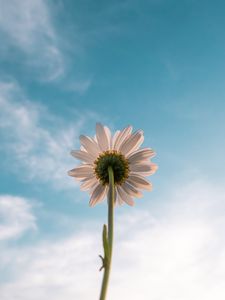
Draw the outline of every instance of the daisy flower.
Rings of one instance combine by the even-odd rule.
[[[142,197],[141,189],[151,191],[152,185],[145,177],[153,174],[157,169],[157,165],[151,162],[151,158],[155,156],[155,152],[149,148],[139,148],[144,140],[144,135],[142,129],[132,133],[132,126],[128,126],[121,131],[116,131],[113,136],[109,128],[97,122],[96,127],[96,135],[92,137],[81,135],[80,140],[81,145],[80,150],[72,150],[71,155],[82,161],[81,165],[69,171],[68,175],[74,177],[81,182],[80,188],[90,193],[90,207],[98,203],[102,202],[107,195],[109,190],[109,180],[108,167],[111,166],[114,174],[115,190],[115,202],[119,204],[127,203],[129,205],[134,205],[134,197]]]

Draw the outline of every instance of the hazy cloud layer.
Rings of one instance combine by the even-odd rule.
[[[225,228],[224,213],[224,189],[212,187],[208,182],[194,182],[176,191],[176,193],[172,192],[166,203],[156,205],[151,212],[138,210],[138,207],[131,209],[129,214],[120,214],[116,221],[116,238],[114,250],[113,265],[109,294],[109,299],[154,300],[160,299],[191,300],[196,299],[209,300],[213,299],[222,300],[225,292],[224,284],[225,272],[225,240],[223,232]],[[10,262],[8,266],[13,276],[8,275],[8,280],[1,284],[0,292],[3,300],[20,299],[27,300],[46,299],[53,298],[57,300],[69,299],[97,299],[101,282],[101,274],[97,271],[100,264],[97,255],[101,253],[101,226],[95,224],[69,237],[55,241],[41,242],[34,246],[28,246],[21,249],[2,249],[3,253],[7,253]]]
[[[59,45],[60,45],[60,40],[56,33],[51,16],[48,2],[44,0],[14,0],[8,1],[0,0],[0,4],[1,8],[0,13],[0,34],[1,38],[4,42],[0,49],[5,52],[9,53],[8,49],[15,49],[20,51],[24,63],[25,63],[32,68],[36,68],[42,80],[53,80],[59,78],[65,72],[65,63],[63,55]]]
[[[79,140],[78,138],[81,133],[83,127],[91,120],[97,116],[87,113],[88,114],[76,115],[74,123],[68,123],[64,120],[59,118],[48,111],[46,107],[28,99],[21,88],[15,82],[0,82],[0,133],[2,140],[0,150],[10,158],[10,163],[14,165],[12,169],[9,165],[8,170],[15,174],[19,175],[20,179],[30,180],[34,179],[40,182],[51,182],[55,188],[67,188],[72,185],[73,181],[67,175],[67,171],[73,167],[73,163],[78,163],[71,157],[70,152]]]
[[[27,230],[32,229],[36,229],[36,219],[32,212],[32,208],[28,201],[25,198],[8,195],[0,195],[0,241],[4,241],[12,239],[18,238],[24,234]]]

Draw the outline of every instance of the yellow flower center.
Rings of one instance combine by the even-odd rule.
[[[125,182],[129,175],[129,165],[128,161],[123,154],[120,153],[115,150],[107,150],[100,154],[98,158],[95,160],[94,165],[94,169],[96,176],[101,182],[104,186],[105,185],[109,183],[108,168],[110,166],[112,167],[114,174],[114,178],[115,184],[121,185],[121,184]]]

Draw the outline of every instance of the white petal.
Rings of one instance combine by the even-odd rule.
[[[103,200],[106,194],[107,188],[108,187],[101,185],[103,184],[98,184],[93,191],[91,197],[89,204],[90,206],[94,206],[95,205]]]
[[[84,179],[84,178],[92,176],[93,172],[93,167],[90,165],[84,164],[86,165],[82,165],[69,171],[68,174],[70,176],[75,177],[80,179]]]
[[[98,179],[96,177],[96,173],[95,175],[94,170],[90,175],[86,177],[81,180],[82,182],[87,181],[94,178],[95,178],[97,183]]]
[[[93,174],[93,176],[82,181],[82,185],[81,183],[80,188],[82,191],[85,191],[93,188],[98,182],[95,176]]]
[[[120,150],[119,149],[123,142],[125,142],[127,139],[131,134],[132,130],[132,126],[127,126],[129,127],[124,128],[118,135],[115,141],[114,149],[116,150]]]
[[[130,170],[132,174],[132,172],[139,173],[141,174],[139,175],[144,175],[146,176],[154,174],[155,172],[158,168],[159,167],[155,164],[150,162],[147,163],[147,161],[144,165],[144,163],[140,164],[130,164]]]
[[[88,192],[90,196],[91,196],[95,188],[99,185],[99,181],[97,180],[95,184],[96,185],[94,185],[90,188]]]
[[[125,192],[129,195],[133,197],[135,197],[139,198],[143,196],[142,193],[132,186],[127,182],[126,182],[121,185],[121,186]]]
[[[95,158],[95,157],[85,151],[76,150],[72,150],[71,153],[72,156],[87,163],[93,164],[92,163],[94,162]]]
[[[118,205],[122,206],[124,203],[123,199],[119,196],[121,195],[117,195],[117,200],[116,201],[118,202],[115,202],[119,204]]]
[[[151,158],[156,155],[155,154],[155,153],[152,149],[148,148],[145,148],[137,150],[135,152],[131,152],[128,156],[128,161],[131,163],[135,163],[140,162],[147,159]]]
[[[143,142],[144,140],[143,131],[139,130],[141,131],[138,131],[133,134],[123,143],[119,149],[125,156],[127,156],[132,152],[138,149]]]
[[[108,150],[110,147],[110,138],[111,134],[109,134],[110,131],[104,128],[107,128],[102,125],[103,124],[97,123],[96,126],[96,135],[98,143],[99,146],[102,151]]]
[[[119,134],[120,134],[120,132],[118,129],[113,136],[112,141],[112,149],[115,149],[115,143],[117,139]]]
[[[132,197],[127,194],[120,186],[117,187],[118,193],[118,200],[119,204],[123,204],[121,203],[124,202],[131,206],[135,205],[134,204],[134,201]]]
[[[106,126],[104,126],[105,131],[107,136],[108,136],[109,144],[109,148],[107,149],[112,149],[112,135],[110,129]]]
[[[115,186],[115,204],[118,205],[116,204],[121,205],[124,203],[119,196],[118,192],[118,188],[119,187]]]
[[[81,145],[84,147],[87,152],[96,158],[97,158],[99,154],[101,151],[98,145],[95,140],[87,136],[81,135],[80,138]]]
[[[127,178],[127,182],[131,184],[133,186],[138,189],[145,189],[151,191],[152,189],[152,184],[146,179],[142,176],[138,175],[130,175],[128,179]]]

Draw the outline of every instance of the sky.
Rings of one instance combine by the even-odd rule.
[[[102,1],[42,0],[0,0],[0,171],[0,300],[47,300],[98,299],[102,276],[99,270],[101,263],[98,255],[103,253],[101,241],[102,227],[107,221],[107,201],[92,208],[88,207],[89,195],[79,190],[79,185],[66,172],[80,163],[69,154],[72,149],[79,149],[79,134],[94,135],[96,122],[100,122],[110,127],[112,131],[131,125],[136,129],[143,129],[145,136],[144,147],[151,147],[157,154],[153,161],[159,165],[158,172],[149,178],[153,185],[153,191],[144,193],[144,198],[136,199],[134,208],[126,205],[115,208],[115,234],[113,262],[108,299],[150,300],[223,300],[225,292],[225,189],[224,185],[225,145],[225,83],[224,77],[225,63],[224,15],[225,1],[161,0]]]

